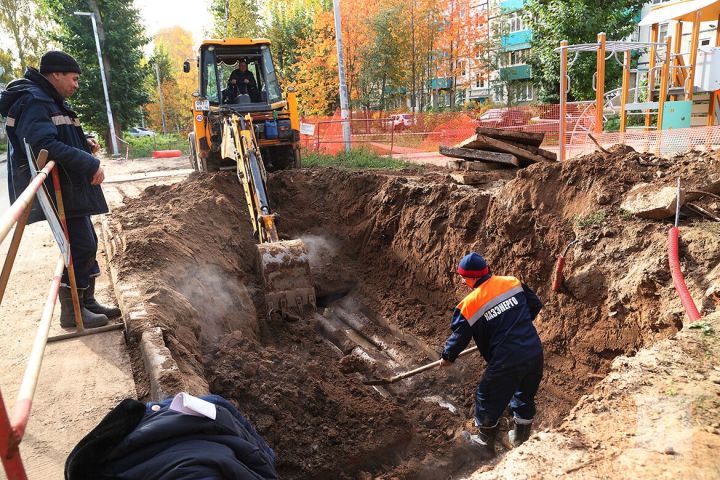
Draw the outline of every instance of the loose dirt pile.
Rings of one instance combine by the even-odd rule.
[[[471,480],[514,480],[520,478],[547,478],[582,479],[625,478],[669,479],[674,478],[717,479],[720,466],[717,452],[720,447],[720,345],[720,312],[707,317],[700,329],[686,329],[631,358],[619,357],[613,362],[611,372],[594,390],[592,394],[583,397],[561,425],[552,432],[541,432],[521,448],[508,454],[492,471],[472,476]]]
[[[125,237],[125,252],[114,260],[120,274],[139,286],[151,319],[130,326],[131,336],[157,324],[195,394],[207,389],[234,400],[276,450],[282,478],[436,478],[479,467],[455,440],[471,416],[473,392],[483,366],[477,357],[461,359],[452,373],[432,372],[381,392],[361,384],[362,376],[389,375],[435,359],[448,333],[451,310],[465,292],[453,272],[458,259],[472,249],[483,253],[495,273],[516,275],[536,290],[546,306],[536,323],[546,348],[546,376],[539,399],[539,427],[557,425],[582,395],[607,373],[613,359],[672,335],[682,326],[683,314],[668,272],[665,242],[669,222],[636,220],[618,209],[626,191],[639,182],[670,186],[679,174],[688,190],[720,190],[715,174],[720,170],[718,156],[693,154],[668,160],[617,148],[611,155],[596,154],[561,164],[538,164],[517,173],[489,174],[485,189],[454,185],[443,174],[410,172],[374,173],[321,169],[278,172],[270,177],[271,202],[279,213],[279,231],[287,238],[303,238],[309,247],[319,313],[296,322],[266,319],[256,264],[256,250],[241,188],[233,174],[194,176],[179,185],[153,188],[113,214],[113,222]],[[683,267],[693,296],[705,313],[717,309],[718,296],[713,287],[720,278],[720,238],[716,225],[685,218],[681,232]],[[558,294],[549,291],[555,256],[575,237],[581,242],[568,256],[566,289]],[[715,208],[711,195],[700,200],[709,209]],[[380,352],[392,361],[376,361]]]

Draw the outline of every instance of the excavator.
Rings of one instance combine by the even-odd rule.
[[[308,308],[314,309],[316,302],[306,247],[301,239],[281,240],[276,226],[276,216],[270,204],[267,186],[267,171],[300,167],[299,136],[299,120],[296,96],[292,88],[288,88],[284,99],[272,58],[269,39],[232,38],[219,40],[206,40],[202,42],[197,59],[199,90],[193,94],[192,109],[194,120],[193,128],[188,137],[191,165],[196,171],[209,172],[234,169],[244,189],[247,206],[258,245],[258,261],[264,284],[265,299],[269,316],[278,313],[284,317],[301,314]],[[182,69],[187,73],[192,69],[188,59]]]

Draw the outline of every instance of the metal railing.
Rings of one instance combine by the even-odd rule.
[[[67,266],[65,255],[60,255],[55,267],[47,297],[13,410],[10,416],[0,389],[0,458],[8,480],[26,480],[27,476],[18,447],[23,439],[31,411],[46,345],[50,341],[109,331],[123,328],[123,324],[114,324],[88,331],[83,329],[71,255],[67,257]],[[8,252],[0,276],[0,306],[3,299],[26,224],[30,214],[34,198],[38,195],[48,177],[52,177],[57,205],[56,210],[63,227],[65,239],[69,249],[69,237],[65,217],[58,172],[55,161],[47,161],[47,151],[42,150],[38,156],[37,163],[41,169],[18,198],[0,218],[0,243],[4,242],[14,225],[15,227]],[[63,270],[67,267],[71,286],[73,303],[77,332],[55,337],[49,337],[50,326],[61,282]]]

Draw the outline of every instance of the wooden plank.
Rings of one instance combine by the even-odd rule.
[[[512,144],[505,141],[491,138],[480,134],[476,134],[474,143],[472,141],[473,148],[481,148],[485,150],[495,151],[507,153],[514,155],[519,159],[523,160],[527,163],[544,162],[550,161],[549,159],[541,155],[533,153],[524,148]]]
[[[478,127],[476,129],[476,133],[498,139],[514,141],[515,142],[538,147],[541,145],[544,139],[545,133],[541,132],[527,132],[514,130]]]
[[[446,147],[441,146],[439,150],[441,154],[451,157],[497,163],[511,165],[516,167],[520,166],[519,160],[515,155],[506,153],[499,153],[466,148]]]
[[[491,162],[479,161],[465,161],[464,170],[467,172],[482,172],[502,170],[518,168],[512,165]]]
[[[451,173],[450,176],[456,183],[467,185],[477,185],[489,182],[486,174],[474,172],[459,172],[457,173]]]
[[[553,152],[540,148],[528,145],[521,144],[513,141],[503,140],[505,142],[509,144],[528,151],[531,153],[542,156],[552,161],[557,161],[557,155]]]

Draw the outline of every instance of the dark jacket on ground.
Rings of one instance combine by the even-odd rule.
[[[125,400],[106,416],[97,427],[76,446],[68,458],[65,467],[65,480],[244,480],[277,479],[274,453],[246,419],[227,400],[215,395],[209,395],[202,398],[216,405],[216,419],[187,415],[169,410],[171,399],[161,402],[159,411],[152,411],[150,407],[134,400]]]
[[[460,352],[465,349],[471,339],[475,340],[477,346],[486,361],[490,364],[514,365],[538,356],[543,352],[542,345],[533,322],[542,307],[540,300],[530,288],[513,277],[505,277],[488,274],[477,281],[474,288],[458,305],[454,312],[451,325],[452,333],[448,339],[441,357],[453,362]]]
[[[100,166],[100,161],[92,155],[77,115],[60,96],[50,82],[35,69],[27,68],[24,78],[12,81],[0,95],[0,115],[7,117],[6,129],[9,141],[8,160],[8,188],[11,204],[27,186],[31,178],[23,139],[30,144],[36,156],[42,148],[48,151],[48,159],[57,161],[66,216],[70,218],[106,213],[108,209],[101,187],[97,185],[91,185],[92,178]],[[43,220],[44,216],[37,202],[34,203],[29,223]],[[50,178],[45,183],[53,201],[55,196]]]

